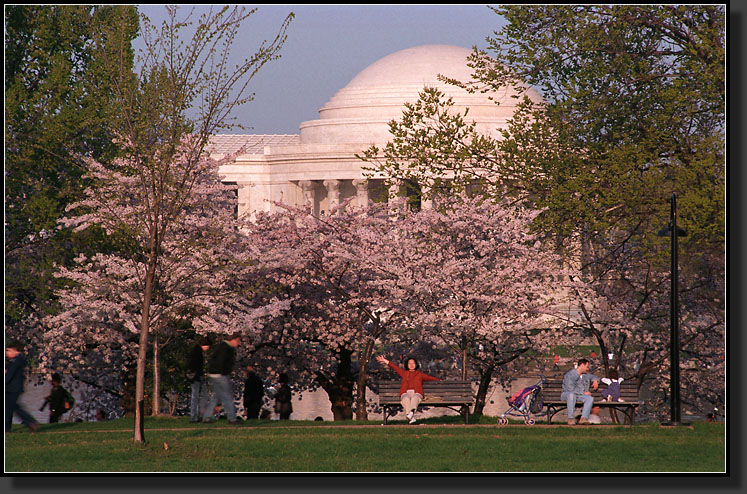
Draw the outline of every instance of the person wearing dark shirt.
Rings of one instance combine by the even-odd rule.
[[[61,377],[59,373],[54,373],[51,378],[52,390],[50,394],[46,398],[39,411],[43,410],[47,404],[49,404],[50,412],[49,423],[57,423],[62,415],[70,410],[73,404],[73,400],[68,391],[61,386]]]
[[[232,374],[235,363],[235,349],[241,342],[241,333],[233,333],[216,345],[208,361],[207,375],[213,391],[213,395],[207,408],[203,422],[213,422],[215,418],[215,408],[218,403],[222,404],[230,424],[236,424],[240,423],[237,418],[232,380]]]
[[[207,393],[207,381],[205,375],[204,368],[205,362],[204,355],[208,350],[210,346],[210,340],[206,337],[202,337],[194,346],[189,354],[186,369],[186,375],[191,384],[190,421],[194,423],[199,422],[201,415],[201,404],[204,404]]]
[[[419,365],[416,359],[411,357],[406,359],[405,363],[407,370],[403,369],[380,355],[376,357],[379,362],[392,368],[402,379],[400,390],[400,397],[402,405],[410,424],[414,424],[416,420],[414,416],[420,403],[424,397],[423,384],[424,381],[436,381],[441,380],[435,377],[430,376],[418,370]]]
[[[23,353],[23,346],[19,341],[15,340],[7,344],[5,351],[8,362],[5,371],[5,432],[11,432],[13,414],[18,415],[24,425],[28,427],[31,432],[36,432],[39,427],[39,423],[24,409],[19,405],[18,400],[24,390],[26,359]]]
[[[279,376],[279,383],[275,396],[275,410],[278,414],[280,420],[288,420],[293,410],[292,407],[292,393],[289,384],[288,374],[282,373]]]
[[[264,394],[264,384],[261,379],[256,373],[253,367],[251,365],[247,367],[247,376],[244,385],[244,397],[243,401],[247,419],[258,419]]]

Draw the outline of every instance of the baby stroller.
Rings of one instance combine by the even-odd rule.
[[[536,384],[524,388],[507,399],[510,408],[498,418],[498,425],[504,425],[508,424],[508,420],[507,416],[523,417],[525,425],[534,425],[535,421],[530,415],[537,414],[543,409],[543,401],[542,386],[544,382],[544,377],[540,375],[540,381]]]

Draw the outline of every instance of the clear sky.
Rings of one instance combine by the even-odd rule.
[[[338,90],[343,88],[361,71],[376,61],[399,50],[426,44],[448,44],[470,48],[474,46],[486,48],[486,38],[501,27],[503,20],[484,4],[454,5],[450,4],[410,5],[395,4],[341,5],[256,5],[259,10],[246,21],[246,29],[235,43],[234,50],[245,56],[253,54],[263,39],[272,40],[287,13],[294,12],[295,18],[289,27],[287,41],[281,52],[281,58],[266,65],[250,83],[250,91],[255,92],[255,100],[240,108],[236,114],[237,122],[247,127],[246,134],[297,134],[300,122],[318,119],[318,111]],[[165,17],[165,7],[153,5],[143,5],[138,7],[157,26]],[[195,5],[194,21],[209,7],[205,5]],[[184,6],[180,18],[192,7]],[[242,54],[240,47],[246,47]]]

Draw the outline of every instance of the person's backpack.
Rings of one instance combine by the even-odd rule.
[[[544,404],[543,400],[544,400],[542,389],[542,387],[540,387],[535,391],[535,395],[530,407],[530,412],[535,414],[541,412],[543,408]]]
[[[75,399],[71,393],[67,390],[65,388],[65,407],[66,411],[68,411],[72,409],[75,403]]]

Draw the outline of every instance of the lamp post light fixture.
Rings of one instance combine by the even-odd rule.
[[[679,359],[680,343],[679,320],[678,279],[678,266],[677,262],[678,246],[677,241],[678,237],[687,235],[686,230],[677,227],[676,218],[676,196],[673,192],[671,199],[670,223],[656,234],[660,236],[670,236],[670,256],[671,260],[670,269],[671,273],[670,304],[670,394],[671,419],[670,425],[681,425],[680,416],[680,378]]]

